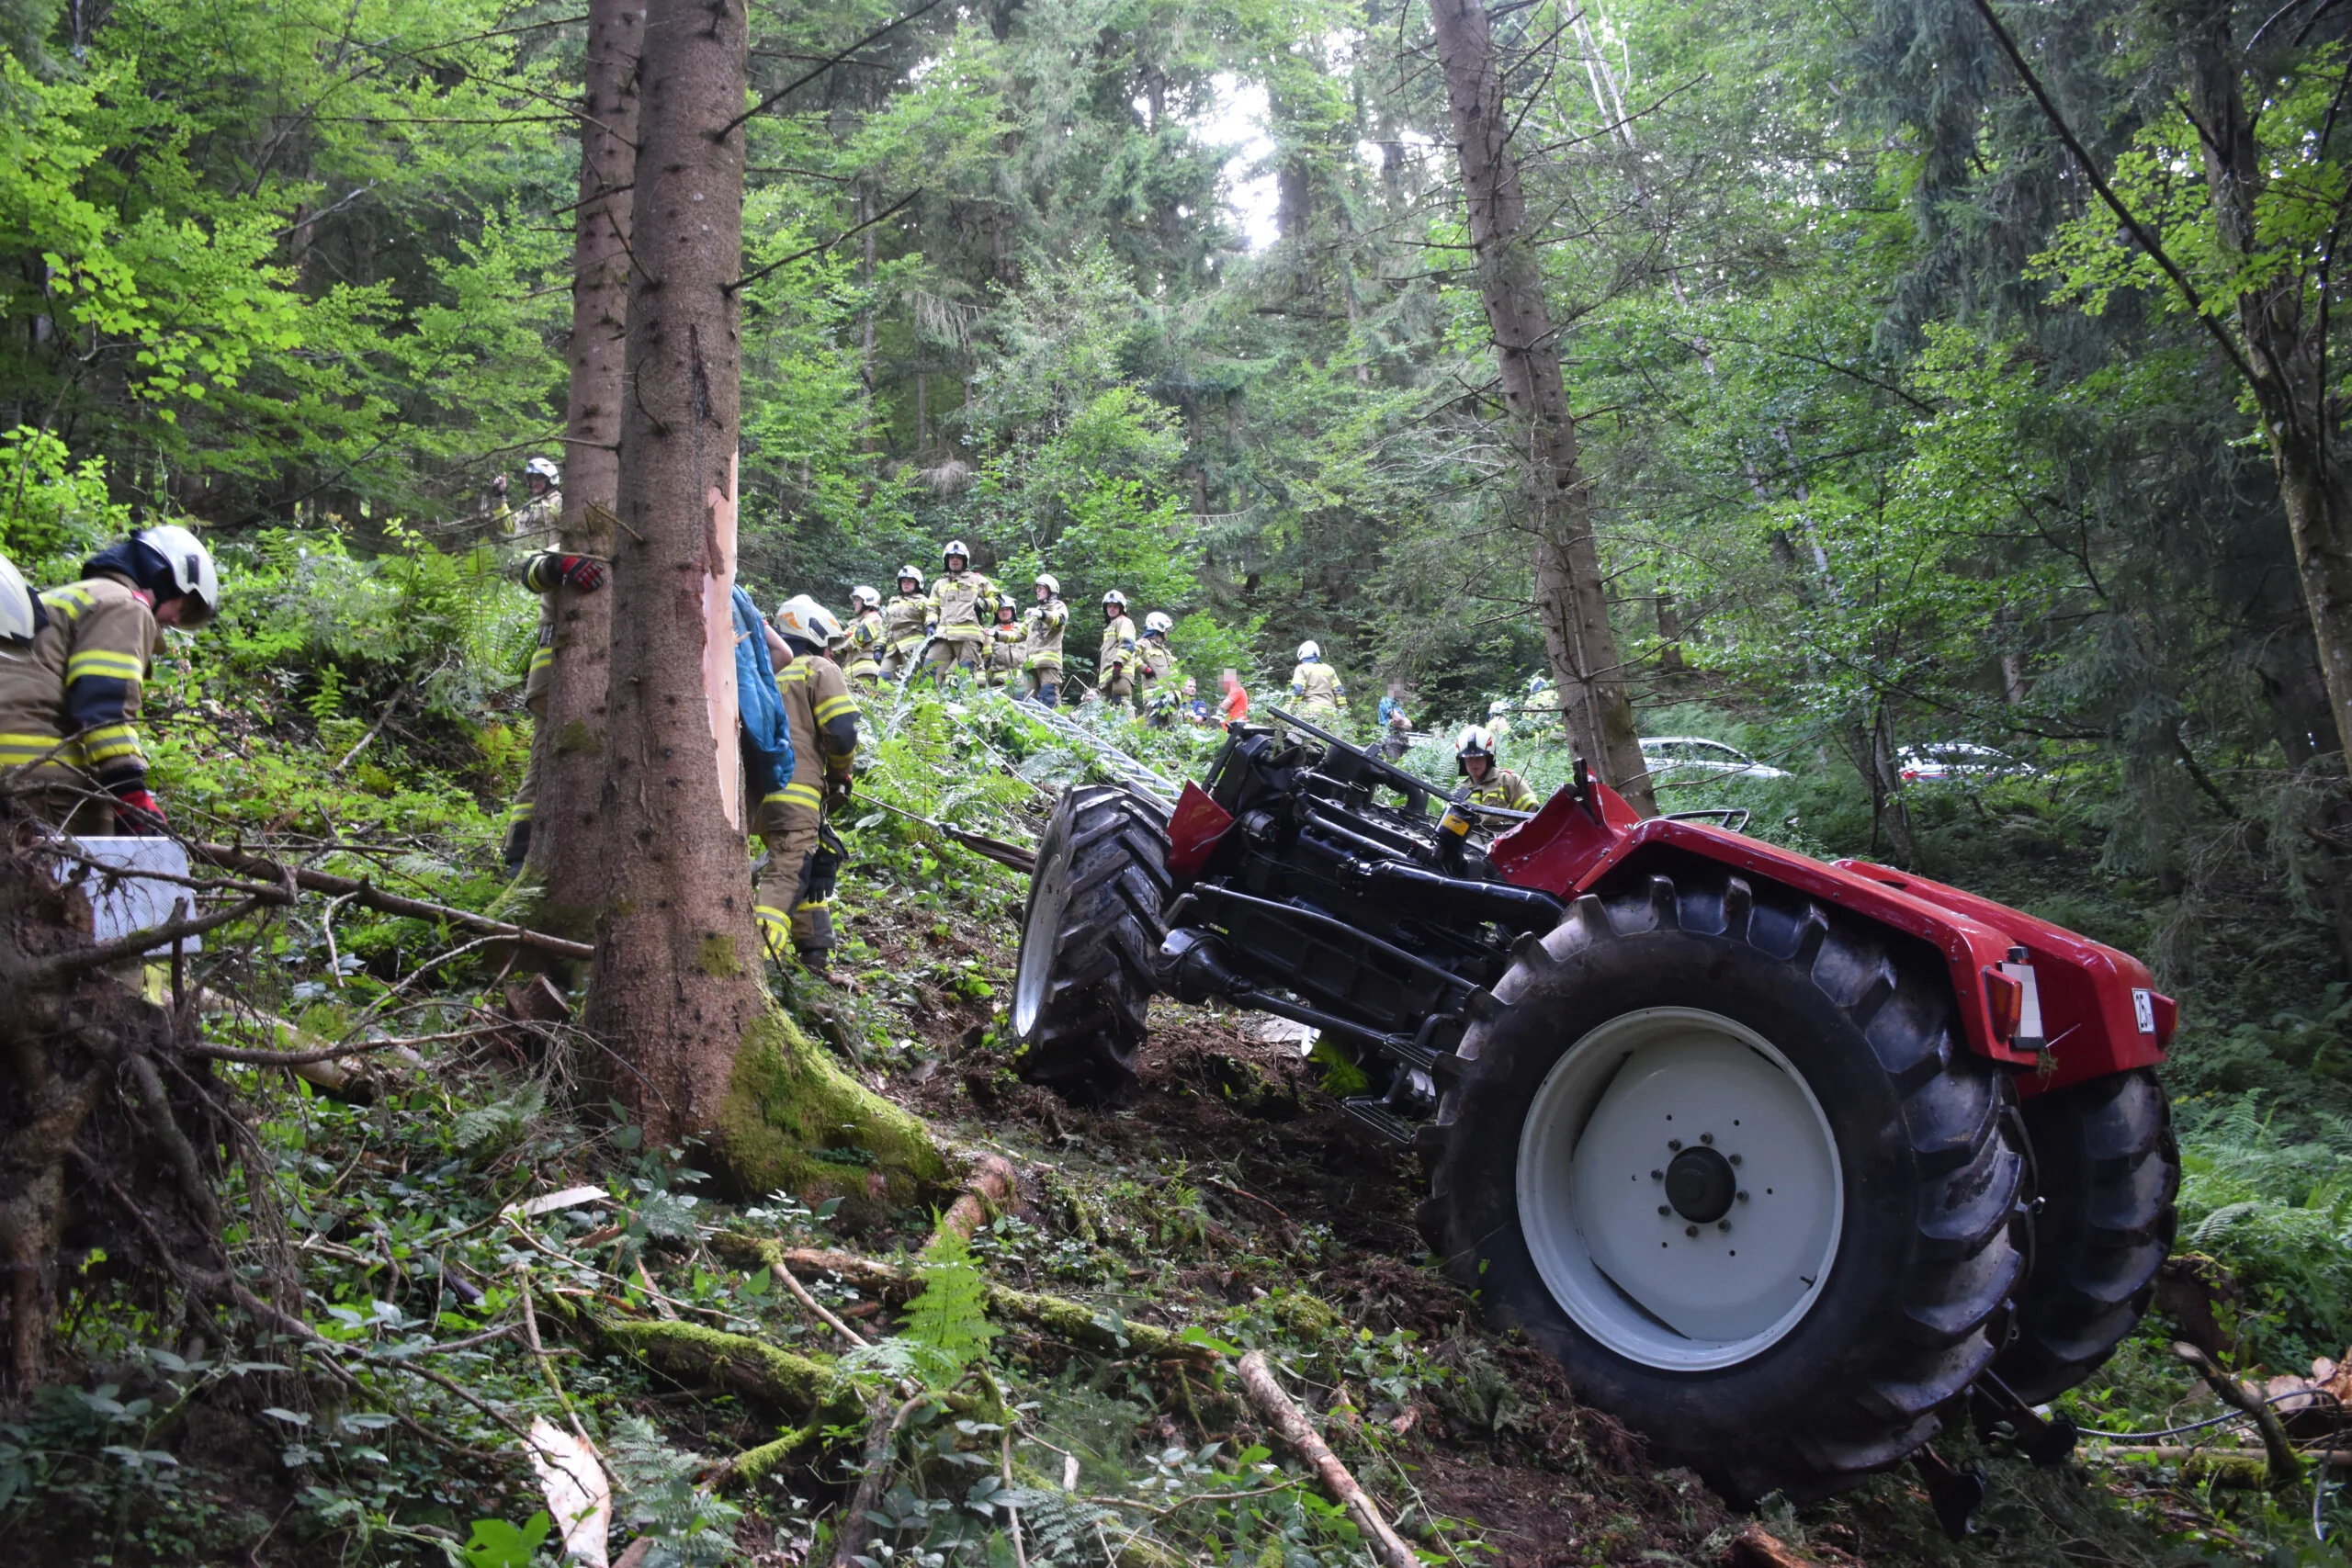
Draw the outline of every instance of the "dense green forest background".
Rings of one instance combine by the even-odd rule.
[[[1973,739],[2044,769],[2039,810],[2076,823],[2131,914],[2098,929],[2150,951],[2176,987],[2213,988],[2229,1020],[2330,1013],[2352,938],[2337,752],[2274,479],[2236,381],[2144,260],[2133,261],[1972,13],[1892,2],[1871,8],[1623,3],[1505,13],[1507,83],[1645,734],[1703,728],[1802,775],[1824,845],[1996,881],[2014,857],[1935,838],[1945,799],[1903,786],[1889,761],[1906,744]],[[1363,699],[1400,677],[1430,728],[1475,716],[1543,665],[1491,361],[1426,27],[1408,6],[1036,0],[981,7],[767,7],[755,16],[747,253],[744,570],[764,599],[807,589],[831,603],[963,536],[1001,578],[1052,568],[1080,608],[1112,586],[1176,615],[1187,666],[1279,680],[1299,638],[1319,638]],[[410,0],[272,6],[17,2],[0,104],[0,547],[51,578],[89,540],[133,517],[189,516],[232,549],[302,527],[366,559],[475,543],[493,476],[560,446],[581,19],[562,6]],[[2197,176],[2164,18],[2116,0],[2037,12],[2039,58],[2065,112],[2183,254],[2200,255]],[[2335,130],[2337,45],[2304,26],[2263,136],[2288,154]],[[2324,144],[2312,180],[2343,183]]]

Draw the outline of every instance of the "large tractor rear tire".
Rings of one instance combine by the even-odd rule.
[[[2176,1229],[2180,1168],[2166,1098],[2153,1072],[2144,1069],[2086,1081],[2026,1100],[2021,1112],[2032,1149],[2038,1208],[2030,1273],[2019,1295],[2017,1335],[1995,1364],[1995,1372],[2028,1403],[2041,1403],[2079,1383],[2108,1359],[2146,1310],[2155,1273],[2169,1253]]]
[[[1155,955],[1165,934],[1161,916],[1170,888],[1166,824],[1156,807],[1134,793],[1114,785],[1080,785],[1068,790],[1057,803],[1038,850],[1023,929],[1011,1019],[1023,1076],[1078,1100],[1116,1099],[1132,1087],[1146,1031]]]
[[[1662,1461],[1688,1465],[1733,1498],[1824,1495],[1902,1459],[1941,1430],[1941,1412],[1995,1358],[2024,1262],[2027,1223],[2019,1197],[2027,1165],[2007,1077],[1965,1049],[1942,962],[1928,948],[1773,885],[1751,885],[1721,866],[1676,860],[1579,899],[1548,936],[1526,940],[1495,994],[1503,1006],[1470,1030],[1426,1147],[1432,1156],[1431,1195],[1420,1213],[1428,1242],[1498,1325],[1517,1326],[1564,1365],[1580,1398],[1645,1434]]]

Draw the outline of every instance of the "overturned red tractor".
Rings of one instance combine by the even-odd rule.
[[[1701,818],[1639,818],[1611,789],[1585,776],[1487,842],[1460,799],[1431,815],[1428,783],[1286,716],[1283,728],[1237,727],[1207,777],[1172,807],[1117,786],[1079,786],[1062,796],[1040,849],[1023,929],[1012,1021],[1030,1076],[1076,1094],[1115,1093],[1132,1078],[1151,996],[1219,1000],[1306,1022],[1354,1059],[1373,1087],[1345,1109],[1428,1167],[1423,1236],[1495,1324],[1519,1327],[1565,1366],[1581,1400],[1613,1414],[1733,1497],[1821,1493],[1914,1456],[1955,1529],[1982,1489],[1923,1447],[1960,1416],[2052,1463],[2073,1435],[2030,1408],[2083,1380],[2135,1325],[2173,1236],[2178,1164],[2155,1066],[2174,1027],[2174,1008],[2135,958],[1958,889],[1860,862],[1819,863]]]

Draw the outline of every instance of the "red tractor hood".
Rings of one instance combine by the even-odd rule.
[[[1856,860],[1825,863],[1701,821],[1642,818],[1612,791],[1595,782],[1599,818],[1571,792],[1557,792],[1533,818],[1495,839],[1488,856],[1507,882],[1568,898],[1580,897],[1619,866],[1645,851],[1664,846],[1734,866],[1751,878],[1776,883],[1930,943],[1946,959],[1972,1051],[2025,1069],[2018,1089],[2027,1095],[2161,1061],[2177,1022],[2175,1002],[2154,991],[2149,971],[2136,958],[2022,912],[1939,883]],[[2041,1049],[2018,1049],[1997,1018],[1995,1002],[2016,985],[2013,949],[2022,949],[2042,1023]]]

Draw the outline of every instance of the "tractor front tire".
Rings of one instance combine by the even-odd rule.
[[[2152,1070],[2143,1069],[2087,1080],[2025,1100],[2021,1113],[2032,1150],[2038,1206],[2031,1268],[2019,1297],[2017,1334],[1993,1369],[2027,1403],[2043,1403],[2086,1379],[2134,1328],[2151,1299],[2154,1274],[2169,1253],[2177,1226],[2176,1201],[2181,1175],[2166,1096]]]
[[[1732,1499],[1826,1495],[1903,1459],[1941,1430],[1942,1414],[1995,1358],[2024,1263],[2027,1221],[2018,1199],[2027,1168],[2007,1077],[1965,1047],[1944,965],[1929,948],[1778,886],[1750,882],[1713,863],[1657,858],[1577,901],[1550,934],[1523,940],[1487,1018],[1471,1027],[1423,1148],[1431,1157],[1430,1196],[1419,1216],[1428,1243],[1498,1325],[1519,1327],[1564,1366],[1579,1398],[1644,1434],[1660,1461],[1689,1466]]]
[[[1022,1076],[1080,1100],[1116,1100],[1132,1088],[1146,1032],[1155,958],[1165,933],[1161,914],[1170,891],[1166,822],[1154,806],[1124,787],[1089,784],[1071,787],[1058,800],[1040,845],[1024,916],[1011,1015]]]

